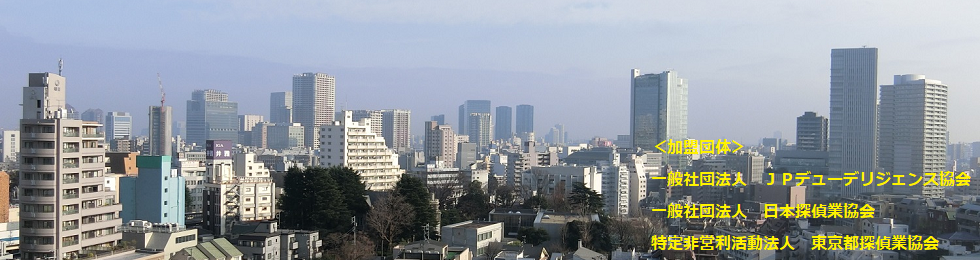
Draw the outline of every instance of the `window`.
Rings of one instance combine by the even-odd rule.
[[[164,201],[163,204],[164,205],[168,205],[168,201]]]

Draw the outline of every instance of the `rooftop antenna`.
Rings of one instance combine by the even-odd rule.
[[[162,80],[159,72],[157,73],[158,79],[158,83],[161,96],[161,111],[162,111],[165,101],[165,94],[164,89],[162,84]]]
[[[59,58],[58,71],[58,75],[62,75],[63,68],[64,62],[63,64],[63,59]]]

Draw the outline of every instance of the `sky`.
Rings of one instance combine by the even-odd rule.
[[[81,111],[90,108],[134,113],[135,129],[145,128],[147,106],[160,104],[156,73],[161,73],[168,104],[175,107],[175,120],[184,119],[186,102],[194,89],[219,89],[240,103],[240,114],[268,115],[269,92],[290,91],[292,74],[323,71],[336,77],[338,105],[350,109],[410,109],[413,113],[413,134],[423,134],[422,125],[431,115],[446,114],[447,122],[455,126],[457,106],[469,99],[489,99],[493,106],[535,105],[535,131],[542,137],[553,124],[564,124],[572,140],[629,133],[629,69],[638,68],[645,74],[673,70],[689,81],[689,137],[696,139],[733,139],[750,145],[779,131],[793,142],[795,118],[810,110],[826,116],[829,105],[830,49],[868,46],[879,48],[878,84],[891,84],[894,74],[923,74],[950,86],[948,126],[952,142],[980,141],[980,119],[974,113],[980,110],[980,74],[975,72],[980,62],[980,19],[973,14],[980,1],[796,1],[774,0],[744,1],[588,1],[578,0],[416,1],[226,1],[180,0],[147,3],[140,1],[0,1],[0,88],[15,95],[0,95],[0,128],[17,128],[21,87],[26,86],[27,72],[57,72],[57,59],[64,58],[69,103]]]

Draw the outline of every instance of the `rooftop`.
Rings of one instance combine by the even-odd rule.
[[[153,255],[154,255],[158,253],[146,253],[134,251],[130,251],[128,252],[120,253],[100,258],[102,260],[134,260],[144,258]]]
[[[476,229],[493,226],[496,225],[502,225],[501,222],[497,222],[475,221],[464,221],[466,222],[462,222],[444,226],[446,228],[457,228],[472,229]]]

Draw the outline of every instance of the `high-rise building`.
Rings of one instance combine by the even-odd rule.
[[[303,147],[304,137],[304,130],[302,126],[297,123],[291,124],[276,124],[267,126],[265,130],[267,131],[266,136],[266,140],[265,142],[267,146],[263,146],[263,148],[267,148],[275,150],[285,150],[296,147]]]
[[[427,121],[426,126],[424,152],[426,158],[424,163],[437,162],[442,162],[445,168],[455,165],[455,161],[457,156],[457,138],[455,133],[449,125],[441,125],[436,121]]]
[[[471,113],[467,120],[468,125],[467,129],[470,143],[475,143],[480,150],[488,146],[492,140],[492,121],[490,112],[484,113]]]
[[[433,121],[437,122],[437,125],[445,125],[445,115],[443,114],[438,114],[440,115],[435,115],[431,117],[431,121]]]
[[[827,151],[828,147],[828,119],[822,116],[818,116],[815,112],[805,112],[803,116],[797,117],[796,140],[796,150],[815,151]]]
[[[151,106],[149,110],[149,142],[147,154],[157,156],[172,155],[173,144],[171,131],[172,131],[171,123],[172,117],[172,107],[166,106],[162,109],[158,106]]]
[[[546,137],[547,142],[558,145],[563,145],[567,143],[567,133],[563,124],[557,124],[553,127],[552,127]]]
[[[293,119],[293,99],[292,92],[272,92],[270,99],[270,123],[291,123]]]
[[[272,180],[269,170],[260,161],[255,161],[255,154],[232,154],[232,142],[225,140],[207,140],[206,145],[206,174],[209,178],[204,185],[202,193],[204,222],[202,226],[217,236],[227,235],[237,223],[252,221],[275,219],[276,201],[275,184]]]
[[[81,113],[80,119],[84,121],[92,121],[97,122],[104,126],[99,128],[99,132],[105,132],[105,126],[104,128],[106,122],[105,117],[106,115],[103,110],[96,108],[94,109],[88,109]]]
[[[369,121],[365,119],[355,122],[350,111],[345,111],[343,121],[337,121],[329,125],[323,125],[321,131],[322,135],[320,147],[320,164],[325,167],[340,166],[349,167],[358,172],[366,186],[369,190],[378,191],[391,190],[404,172],[398,165],[398,154],[387,148],[383,137],[372,131]]]
[[[264,121],[264,116],[260,115],[238,115],[239,123],[239,135],[238,139],[240,144],[247,146],[256,146],[252,139],[252,128],[259,123]]]
[[[458,121],[459,128],[457,129],[459,133],[470,133],[468,128],[470,124],[468,121],[472,113],[485,113],[489,115],[491,112],[491,101],[487,100],[467,100],[463,104],[459,106],[459,110]]]
[[[876,48],[852,48],[850,49],[832,49],[831,54],[830,113],[829,118],[828,169],[829,177],[841,178],[846,173],[877,172],[877,147],[878,97],[877,70],[878,52]],[[875,186],[847,185],[837,182],[829,189],[832,193],[840,190],[840,194],[827,194],[845,197],[855,196],[863,192],[875,192]]]
[[[293,121],[301,124],[305,128],[304,139],[304,146],[318,149],[320,144],[318,131],[320,125],[331,124],[334,120],[336,91],[335,78],[323,73],[305,73],[293,75]]]
[[[197,90],[193,92],[191,100],[187,100],[187,135],[186,139],[188,143],[194,143],[199,146],[203,144],[208,140],[230,140],[234,143],[239,143],[239,130],[238,103],[229,101],[227,93],[216,90]]]
[[[658,151],[656,146],[663,141],[676,141],[688,139],[688,87],[687,80],[679,77],[676,71],[668,71],[658,74],[645,74],[641,75],[639,69],[631,69],[631,96],[630,133],[633,143],[632,147],[650,151]],[[690,159],[684,155],[669,155],[664,158],[673,169],[685,169]]]
[[[113,248],[122,237],[117,229],[122,223],[118,217],[121,208],[113,192],[105,187],[105,150],[98,145],[105,137],[98,130],[101,125],[96,122],[77,120],[67,118],[65,77],[52,73],[30,73],[28,86],[23,88],[23,114],[20,124],[22,137],[19,193],[21,197],[20,212],[20,250],[23,259],[65,259],[76,258],[86,253]]]
[[[132,134],[132,115],[126,112],[108,112],[105,125],[106,131],[106,140],[123,139],[127,139],[131,138]]]
[[[516,106],[515,128],[515,132],[518,136],[522,138],[526,138],[529,133],[534,133],[534,107],[526,104]]]
[[[137,176],[128,176],[119,179],[119,192],[122,205],[121,217],[123,222],[128,222],[132,220],[143,220],[155,223],[176,223],[183,226],[185,222],[185,178],[178,175],[176,169],[171,170],[171,156],[137,156],[136,163],[139,172]]]
[[[412,138],[410,129],[411,115],[411,111],[399,109],[389,109],[385,110],[382,110],[382,126],[381,133],[388,147],[399,153],[402,153],[411,151],[411,138]]]
[[[2,133],[2,139],[3,145],[2,151],[0,151],[0,162],[17,161],[20,151],[20,130],[3,130]]]
[[[921,176],[926,173],[940,173],[946,169],[946,157],[947,111],[948,87],[938,80],[927,79],[924,75],[895,75],[893,85],[882,85],[879,112],[879,166],[887,172],[907,174],[911,173]],[[897,194],[920,195],[937,198],[944,196],[944,188],[940,186],[927,185],[887,185]]]
[[[352,117],[352,121],[357,122],[362,120],[367,119],[371,126],[371,131],[378,134],[382,133],[383,123],[383,112],[380,110],[340,110],[335,116],[334,118],[342,118],[346,111],[351,111]]]
[[[496,109],[496,115],[494,129],[494,140],[508,140],[513,137],[513,114],[512,108],[507,106],[497,106]]]

